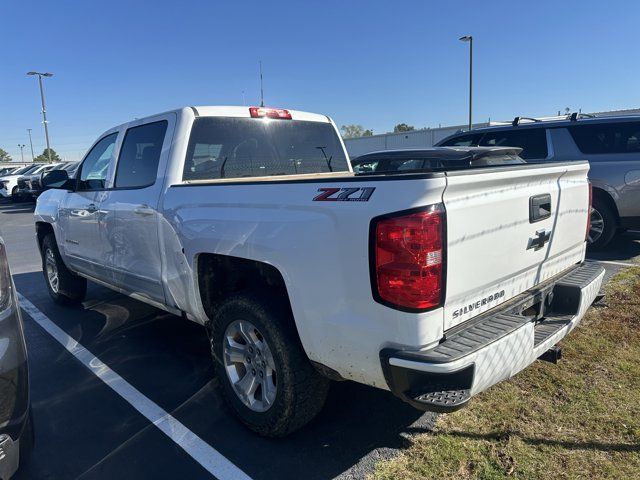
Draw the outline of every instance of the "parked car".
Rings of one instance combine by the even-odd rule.
[[[431,172],[460,169],[467,169],[471,167],[515,165],[525,163],[519,155],[522,149],[509,147],[435,147],[428,149],[410,149],[388,150],[369,153],[351,160],[351,164],[356,174],[375,174]]]
[[[66,162],[54,165],[50,165],[43,169],[38,173],[33,174],[21,177],[18,181],[18,190],[17,195],[23,199],[36,200],[43,190],[41,183],[42,176],[47,172],[55,169],[67,171],[69,176],[72,178],[80,162]]]
[[[54,187],[40,195],[34,216],[48,292],[56,304],[76,304],[85,298],[88,279],[206,326],[221,391],[232,412],[248,427],[262,435],[283,436],[301,427],[320,411],[331,380],[347,379],[390,391],[420,410],[451,411],[465,406],[474,395],[511,376],[539,358],[558,359],[554,346],[578,324],[598,293],[604,272],[600,265],[584,263],[590,208],[587,162],[486,164],[450,167],[406,173],[353,174],[336,125],[326,115],[258,107],[190,107],[131,122],[106,131],[86,154],[75,179],[58,169],[45,174],[42,185]],[[501,153],[516,158],[514,148]]]
[[[4,242],[0,236],[0,479],[9,479],[29,456],[33,446],[33,425],[30,408],[28,364],[21,315],[7,259]]]
[[[640,116],[596,117],[574,114],[568,117],[546,121],[517,117],[510,125],[481,128],[455,134],[439,142],[437,146],[510,146],[523,148],[522,157],[528,161],[563,161],[588,160],[591,166],[589,178],[593,186],[593,207],[589,239],[592,249],[602,249],[609,243],[617,231],[640,228]]]
[[[22,167],[3,167],[5,168],[0,168],[0,177],[4,176],[5,175],[9,175],[13,172],[16,171]]]
[[[62,163],[58,163],[54,164],[46,164],[42,165],[37,169],[27,174],[25,174],[18,178],[17,183],[18,188],[14,195],[12,195],[12,200],[15,202],[23,202],[32,200],[34,191],[32,187],[32,182],[39,181],[42,174],[55,169],[61,169],[66,164]]]
[[[12,198],[17,194],[18,188],[17,182],[20,177],[33,172],[42,166],[44,164],[39,163],[26,166],[14,171],[7,175],[0,177],[0,197],[7,198]]]

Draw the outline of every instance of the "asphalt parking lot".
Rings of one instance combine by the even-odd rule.
[[[202,327],[96,285],[90,285],[86,302],[79,308],[65,308],[54,305],[49,299],[42,275],[34,234],[31,204],[0,203],[0,229],[4,237],[17,290],[33,308],[24,317],[30,365],[32,402],[36,435],[36,444],[32,460],[17,476],[24,479],[93,478],[214,478],[210,471],[223,472],[224,468],[209,468],[184,451],[182,445],[205,445],[220,453],[223,465],[235,465],[238,470],[228,470],[224,478],[242,478],[242,472],[253,479],[300,479],[361,478],[372,469],[376,461],[392,456],[409,444],[412,435],[428,431],[434,420],[434,415],[421,413],[402,403],[389,393],[348,382],[334,383],[326,408],[308,427],[284,440],[268,440],[259,438],[238,424],[230,415],[216,391],[206,336]],[[153,424],[131,401],[126,400],[97,375],[107,367],[140,393],[136,400],[157,406],[186,428],[191,437],[185,438],[182,430],[170,437]],[[590,261],[601,261],[610,274],[627,265],[640,264],[640,234],[627,232],[616,239],[608,252],[591,256]],[[33,312],[37,311],[94,356],[89,369],[35,321]],[[205,442],[193,444],[192,437]]]

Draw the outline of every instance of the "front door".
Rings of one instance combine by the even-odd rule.
[[[73,269],[99,279],[107,281],[109,276],[109,265],[105,265],[105,251],[102,230],[103,214],[100,207],[105,195],[105,183],[110,165],[113,159],[117,133],[113,133],[106,136],[97,142],[85,158],[78,172],[76,189],[68,194],[60,211],[60,216],[59,220],[62,234],[62,248],[65,259]]]

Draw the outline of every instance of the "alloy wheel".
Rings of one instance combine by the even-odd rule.
[[[55,294],[59,293],[59,280],[58,269],[55,257],[53,251],[49,248],[47,248],[45,254],[45,265],[47,277],[48,282],[51,289]]]
[[[265,412],[271,407],[275,399],[277,391],[277,375],[274,360],[270,348],[261,332],[250,322],[245,320],[234,320],[226,329],[223,339],[223,362],[228,377],[238,398],[250,409],[257,412]]]
[[[604,231],[604,219],[599,211],[592,207],[590,215],[590,229],[587,238],[589,244],[596,242],[602,235]]]

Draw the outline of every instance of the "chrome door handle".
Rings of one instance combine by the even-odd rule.
[[[134,213],[139,215],[148,216],[152,215],[154,214],[154,210],[149,207],[148,205],[144,204],[140,205],[135,208],[134,209]]]

